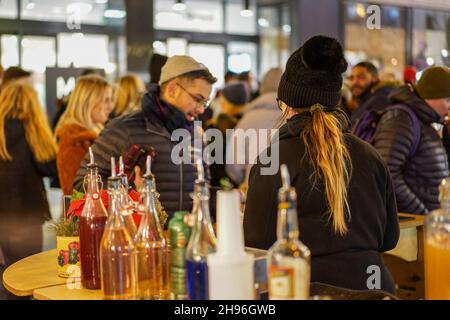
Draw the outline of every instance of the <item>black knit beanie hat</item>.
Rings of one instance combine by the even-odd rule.
[[[335,39],[320,35],[311,38],[292,54],[288,60],[278,88],[278,98],[290,107],[297,108],[302,108],[311,106],[318,103],[329,109],[335,108],[340,101],[342,84],[343,82],[342,73],[346,71],[348,65],[345,59],[341,44]]]

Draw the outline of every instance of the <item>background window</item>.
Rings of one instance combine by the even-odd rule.
[[[54,67],[56,63],[55,38],[49,37],[28,36],[24,36],[21,41],[22,51],[22,67],[27,70],[40,73],[44,73],[47,66],[51,66]]]
[[[17,0],[1,0],[0,3],[0,17],[3,18],[12,19],[16,19],[18,15]]]
[[[418,70],[422,70],[431,65],[443,65],[450,66],[450,60],[449,56],[450,46],[450,13],[429,11],[415,8],[414,13],[413,52],[413,64]]]
[[[167,55],[167,46],[165,42],[163,41],[154,41],[153,44],[153,52],[156,53],[163,55]]]
[[[351,2],[345,2],[345,31],[346,49],[345,53],[351,67],[360,61],[367,60],[373,63],[379,68],[382,79],[391,80],[392,78],[403,79],[403,70],[405,63],[405,15],[404,8],[387,6],[381,6],[381,29],[371,29],[367,28],[367,16],[366,11],[368,4],[364,4]]]
[[[51,37],[25,36],[21,39],[22,55],[22,67],[26,70],[33,71],[33,80],[34,86],[38,93],[42,105],[45,105],[46,97],[45,74],[46,67],[54,67],[56,63],[55,38]]]
[[[12,66],[19,66],[19,58],[18,37],[14,35],[0,35],[1,43],[1,64],[5,69]]]
[[[213,86],[213,92],[211,97],[215,96],[215,91],[219,88],[223,87],[224,83],[224,55],[225,57],[224,48],[222,45],[203,44],[197,43],[192,43],[188,45],[188,50],[187,54],[191,56],[199,62],[204,64],[210,71],[218,80]]]
[[[223,33],[223,9],[221,1],[199,0],[193,0],[185,1],[185,6],[180,8],[174,7],[175,1],[173,0],[154,0],[154,6],[155,14],[154,25],[155,29],[193,31],[202,32]]]
[[[69,24],[77,21],[82,24],[86,24],[103,25],[108,23],[109,19],[114,20],[122,16],[124,7],[123,0],[116,0],[112,1],[98,0],[93,1],[85,0],[80,0],[76,1],[70,0],[47,0],[43,1],[37,0],[22,0],[21,15],[22,19],[29,20],[38,20],[51,21],[66,22]],[[112,14],[114,18],[109,18]]]
[[[108,42],[108,36],[104,35],[90,35],[79,33],[61,33],[57,35],[58,43],[58,67],[71,67],[72,65],[76,68],[91,67],[105,69],[107,72],[111,66],[109,65]]]
[[[249,42],[228,42],[228,55],[227,64],[228,70],[236,73],[240,73],[246,71],[250,71],[257,76],[259,74],[257,67],[258,66],[257,59],[257,44]]]

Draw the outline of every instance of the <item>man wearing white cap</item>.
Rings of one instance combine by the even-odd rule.
[[[192,210],[192,200],[189,195],[192,192],[196,174],[194,165],[188,164],[176,165],[171,159],[172,148],[178,143],[171,140],[171,135],[174,130],[184,128],[192,131],[194,119],[203,113],[209,102],[212,86],[217,80],[204,65],[187,56],[173,56],[167,60],[161,71],[160,83],[151,85],[142,102],[142,109],[130,114],[111,121],[96,140],[92,147],[94,153],[95,161],[99,166],[99,172],[105,182],[110,173],[110,156],[126,155],[134,144],[148,151],[153,148],[157,153],[153,160],[152,171],[155,177],[161,202],[170,218],[176,210]],[[89,160],[86,154],[74,182],[74,188],[82,192],[83,180]]]

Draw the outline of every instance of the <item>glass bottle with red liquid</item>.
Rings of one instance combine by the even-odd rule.
[[[121,199],[120,178],[116,176],[115,163],[114,157],[111,160],[111,176],[108,180],[109,213],[107,222],[100,246],[101,276],[101,284],[103,295],[105,299],[114,300],[134,299],[136,296],[136,253],[133,241],[125,225],[123,217],[120,211],[122,203]]]
[[[100,175],[98,173],[98,167],[94,162],[93,151],[89,147],[90,161],[87,168],[87,173],[84,178],[84,187],[86,195],[86,201],[80,219],[80,249],[81,271],[81,281],[84,288],[89,289],[101,289],[100,261],[99,249],[107,218],[107,212],[102,202],[100,194],[101,194],[102,183]]]
[[[143,204],[139,207],[143,216],[137,233],[135,239],[135,243],[137,252],[138,268],[137,280],[138,284],[138,293],[139,299],[145,299],[164,300],[170,298],[170,273],[169,269],[170,265],[170,249],[161,224],[155,202],[155,193],[156,191],[154,177],[151,172],[151,157],[147,156],[147,170],[143,178],[145,184],[142,193]]]

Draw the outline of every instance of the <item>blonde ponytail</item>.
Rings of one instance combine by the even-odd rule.
[[[333,228],[336,234],[345,235],[348,230],[345,217],[345,211],[350,215],[350,211],[347,196],[347,190],[351,177],[352,167],[350,154],[344,140],[341,126],[339,116],[328,112],[324,112],[323,107],[319,105],[316,105],[307,110],[312,113],[312,121],[306,126],[302,132],[301,137],[305,145],[307,155],[315,171],[314,178],[321,178],[324,184],[330,214],[329,218],[332,222]]]

